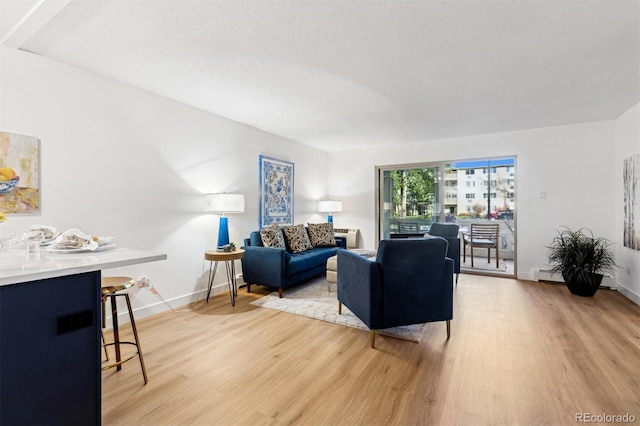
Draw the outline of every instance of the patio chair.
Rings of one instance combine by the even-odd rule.
[[[465,233],[463,236],[463,262],[466,262],[466,247],[470,245],[471,267],[474,267],[474,248],[486,248],[488,263],[491,263],[491,249],[495,248],[496,268],[499,268],[499,228],[500,224],[470,224],[470,233]]]

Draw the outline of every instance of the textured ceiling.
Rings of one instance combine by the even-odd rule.
[[[327,151],[382,144],[396,144],[616,118],[640,100],[640,0],[467,0],[418,1],[388,0],[45,0],[43,5],[54,11],[19,36],[7,37],[5,44],[58,60]],[[5,7],[11,0],[0,0]]]

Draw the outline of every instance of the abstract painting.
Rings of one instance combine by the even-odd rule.
[[[635,154],[624,160],[623,169],[624,201],[624,234],[623,236],[624,246],[640,251],[640,154]]]
[[[0,131],[0,212],[29,214],[38,213],[40,208],[39,141],[36,137]]]
[[[260,198],[259,207],[260,211],[259,224],[260,228],[274,224],[283,225],[293,225],[294,196],[293,192],[294,172],[294,164],[290,162],[261,155],[259,155],[259,170]]]

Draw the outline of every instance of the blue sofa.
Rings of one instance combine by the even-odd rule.
[[[253,231],[248,238],[244,239],[244,246],[245,254],[242,260],[243,279],[249,292],[251,284],[258,284],[278,289],[279,297],[283,297],[284,289],[301,283],[311,278],[326,272],[326,262],[328,258],[334,256],[341,249],[346,249],[346,238],[335,236],[337,247],[317,247],[298,253],[292,253],[283,248],[264,247],[259,231]]]

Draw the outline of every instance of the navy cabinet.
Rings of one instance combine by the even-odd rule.
[[[96,271],[10,285],[0,286],[0,425],[99,425],[101,421],[100,286],[101,271]]]

